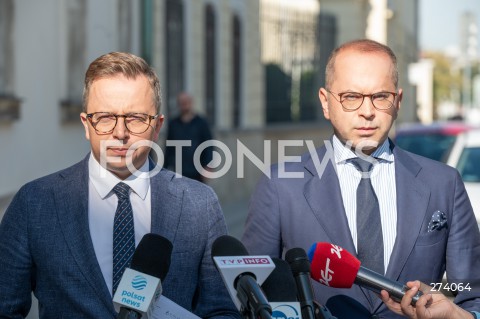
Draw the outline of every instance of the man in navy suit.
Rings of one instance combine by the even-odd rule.
[[[0,226],[0,318],[23,318],[29,313],[32,290],[38,300],[40,318],[117,318],[117,312],[112,301],[114,287],[113,252],[115,211],[121,196],[113,191],[120,182],[126,190],[130,209],[124,209],[133,219],[133,235],[127,241],[136,246],[145,233],[156,233],[168,239],[173,245],[169,271],[162,285],[164,295],[182,307],[204,318],[240,318],[212,261],[210,254],[212,241],[228,232],[216,194],[208,186],[186,178],[177,178],[174,173],[156,167],[148,157],[151,144],[157,140],[164,118],[160,113],[160,88],[159,81],[152,68],[142,59],[131,54],[114,52],[102,56],[91,63],[86,73],[84,93],[84,112],[80,115],[92,152],[84,159],[71,167],[29,183],[20,189],[7,210]]]
[[[413,288],[400,303],[395,303],[384,290],[381,297],[355,284],[351,289],[327,287],[313,281],[313,286],[317,301],[326,306],[338,319],[363,318],[398,318],[405,315],[414,318],[474,318],[474,311],[480,311],[480,235],[465,188],[456,170],[443,164],[400,150],[387,137],[401,107],[402,91],[398,86],[398,75],[396,57],[390,48],[372,40],[358,40],[344,44],[332,53],[326,68],[326,86],[318,91],[324,116],[333,125],[333,136],[325,145],[302,156],[300,161],[272,166],[270,178],[266,175],[260,180],[252,197],[244,234],[242,240],[251,254],[267,254],[278,258],[291,248],[300,247],[307,250],[316,242],[329,242],[342,247],[358,257],[362,263],[373,260],[381,273],[392,280],[404,283],[417,279],[428,284],[442,283],[442,277],[446,271],[448,282],[470,286],[470,291],[458,289],[454,304],[439,293],[422,297],[417,308],[410,306],[411,295],[418,287],[418,283],[409,283]],[[375,195],[370,192],[368,197],[360,197],[358,193],[364,174],[357,168],[358,159],[371,163],[368,178]],[[361,216],[367,209],[378,213],[369,215],[376,222]],[[296,179],[293,174],[302,176]]]

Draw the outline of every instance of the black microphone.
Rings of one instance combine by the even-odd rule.
[[[222,278],[237,306],[240,304],[239,310],[244,317],[251,318],[271,319],[272,310],[266,298],[257,281],[257,277],[265,271],[265,265],[272,264],[272,271],[274,266],[272,260],[267,256],[254,256],[250,258],[246,249],[240,241],[232,236],[224,235],[216,239],[213,244],[211,254],[215,264],[222,277]]]
[[[298,300],[300,301],[303,319],[315,319],[315,314],[314,295],[310,280],[310,263],[304,249],[300,248],[292,248],[286,252],[285,259],[289,264],[296,283]]]
[[[272,272],[262,284],[261,287],[267,297],[269,302],[297,302],[297,288],[289,265],[283,260],[278,258],[272,257],[272,261],[275,263],[275,268]]]
[[[155,302],[161,294],[161,283],[165,278],[169,270],[173,245],[169,240],[159,235],[147,232],[141,240],[133,255],[130,268],[126,268],[115,294],[114,301],[120,308],[118,319],[140,319],[144,314],[144,318],[148,318]]]
[[[278,258],[272,257],[272,260],[275,264],[275,268],[269,276],[263,283],[261,287],[268,299],[272,308],[272,318],[302,318],[300,304],[297,300],[297,288],[290,267],[286,261]]]

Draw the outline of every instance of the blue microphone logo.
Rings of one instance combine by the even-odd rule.
[[[137,290],[142,290],[147,286],[147,282],[146,278],[140,275],[138,275],[133,278],[131,283],[133,288]]]
[[[278,305],[280,306],[275,307],[272,312],[272,319],[299,319],[300,317],[298,311],[293,307],[289,305]]]

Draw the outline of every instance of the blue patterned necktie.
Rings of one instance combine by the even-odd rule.
[[[118,198],[118,203],[114,218],[113,237],[113,278],[112,295],[114,295],[126,267],[129,267],[135,248],[135,240],[133,214],[129,196],[130,191],[130,187],[121,181],[112,189]]]
[[[362,265],[367,268],[384,275],[384,251],[381,220],[378,199],[373,188],[370,177],[370,172],[373,168],[373,164],[360,158],[355,158],[350,160],[353,165],[363,174],[357,189],[357,255]]]

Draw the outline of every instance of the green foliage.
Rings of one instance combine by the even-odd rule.
[[[446,101],[453,101],[461,104],[461,99],[463,87],[463,69],[456,66],[455,60],[442,53],[436,52],[426,52],[423,57],[431,59],[435,62],[433,79],[434,105],[436,106],[440,103]],[[472,79],[475,75],[480,74],[480,65],[478,61],[472,65],[471,74]]]
[[[462,84],[462,75],[461,70],[454,67],[454,61],[450,58],[441,53],[435,52],[430,52],[425,54],[425,58],[431,59],[435,62],[433,79],[434,105],[437,105],[444,101],[454,101],[458,100],[459,92],[461,92]]]

